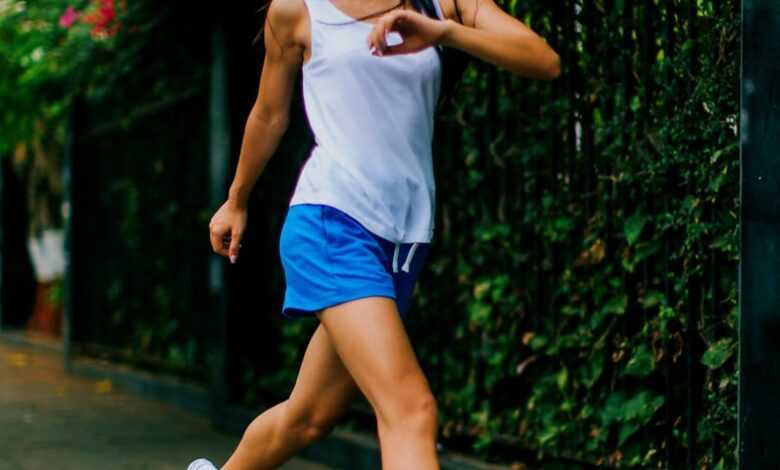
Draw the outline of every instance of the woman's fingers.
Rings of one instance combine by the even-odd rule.
[[[380,56],[387,55],[413,53],[435,44],[443,32],[443,23],[432,20],[419,13],[407,11],[396,11],[385,15],[379,19],[370,32],[367,40],[369,48],[372,54]]]
[[[241,244],[240,244],[242,233],[236,230],[231,235],[229,245],[229,257],[231,264],[236,262]]]
[[[385,15],[378,20],[368,35],[368,48],[380,56],[387,48],[387,35],[394,30],[394,24],[401,19],[405,12],[392,12]]]
[[[210,232],[210,240],[213,252],[220,255],[226,256],[226,252],[227,246],[223,246],[223,241],[225,237],[226,233],[224,230],[221,230],[216,226],[210,224],[209,228]]]
[[[389,46],[383,51],[382,55],[392,55],[412,53],[417,51],[417,49],[411,47],[404,43],[397,45],[393,46]]]
[[[227,226],[210,226],[210,240],[213,252],[216,254],[230,258],[231,262],[235,263],[235,259],[238,255],[240,249],[242,245],[241,242],[242,235],[240,231],[234,230]]]

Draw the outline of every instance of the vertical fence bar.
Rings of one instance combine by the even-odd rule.
[[[621,109],[617,111],[622,117],[623,124],[620,131],[621,157],[626,160],[625,166],[633,155],[631,145],[633,114],[630,104],[634,89],[632,85],[633,79],[633,54],[634,44],[633,40],[634,26],[634,0],[624,0],[621,14],[622,22],[621,53],[622,67],[620,79],[621,83],[621,98],[619,102]],[[624,218],[629,217],[630,208],[635,205],[630,199],[629,188],[616,180],[613,184],[614,207],[616,212],[615,220],[619,220],[618,211],[622,212]],[[626,312],[636,312],[636,296],[634,282],[634,275],[624,269],[623,276],[624,289],[627,299]],[[620,326],[622,334],[628,336],[631,325],[628,321],[623,321]],[[618,167],[614,173],[617,178],[621,167]],[[622,227],[615,227],[617,231]]]
[[[674,434],[674,422],[675,416],[673,408],[674,398],[672,383],[672,359],[670,342],[666,341],[664,345],[665,352],[664,357],[664,386],[666,399],[665,412],[666,416],[665,423],[665,437],[667,441],[665,456],[667,466],[671,466],[676,456],[676,440]],[[674,54],[675,44],[674,17],[674,0],[664,0],[665,19],[664,28],[664,60],[669,61]],[[663,278],[663,289],[665,298],[668,304],[672,306],[672,294],[669,276],[671,265],[669,258],[671,254],[671,243],[670,236],[667,232],[663,238],[663,255],[664,263],[663,270],[665,274]],[[669,172],[665,178],[664,205],[664,212],[669,213],[673,173]],[[664,82],[670,87],[674,77],[669,66],[665,67]],[[664,114],[668,115],[673,112],[674,108],[672,103],[668,101],[665,104]]]
[[[569,80],[566,78],[555,80],[551,83],[552,96],[550,101],[553,105],[549,127],[547,130],[548,147],[551,148],[551,165],[549,184],[549,189],[551,193],[557,196],[561,193],[559,186],[562,181],[559,181],[559,176],[564,172],[565,164],[562,160],[560,139],[561,135],[561,131],[562,115],[558,101],[561,96],[562,81]],[[552,6],[551,29],[549,36],[551,47],[558,51],[562,52],[566,45],[561,43],[562,41],[560,37],[563,26],[562,22],[563,14],[561,10],[567,8],[562,2],[554,2]],[[571,71],[566,71],[564,75],[569,76]]]
[[[578,118],[578,106],[575,82],[581,81],[581,76],[577,62],[574,58],[576,50],[575,12],[576,2],[567,2],[564,6],[563,22],[562,26],[563,34],[562,54],[564,63],[567,64],[568,73],[564,74],[567,100],[567,108],[565,124],[567,162],[566,171],[568,178],[568,187],[570,194],[579,192],[579,180],[576,169],[576,160],[577,156],[575,123]]]
[[[707,308],[707,314],[709,330],[709,336],[708,341],[713,339],[722,337],[721,333],[718,303],[720,297],[719,278],[719,265],[720,261],[717,250],[711,250],[708,262],[707,279],[706,283],[708,287],[710,296]],[[723,453],[719,445],[719,441],[713,432],[710,439],[710,445],[711,463],[718,462]],[[708,215],[710,226],[715,227],[717,223],[717,213],[715,200],[708,203]],[[712,383],[718,383],[718,379],[723,372],[712,370],[705,379],[704,387],[709,387],[708,380]],[[710,60],[716,61],[719,53],[719,47],[714,44],[709,52],[711,56]],[[717,18],[720,13],[720,3],[716,0],[713,3],[713,19]],[[708,180],[712,181],[716,176],[710,167]]]
[[[500,118],[498,114],[498,91],[499,85],[498,72],[495,67],[484,67],[482,73],[486,75],[485,79],[487,88],[485,91],[487,96],[487,111],[484,125],[482,129],[482,151],[486,162],[485,169],[486,175],[494,182],[497,171],[501,171],[498,167],[493,155],[493,150],[500,153],[500,149],[495,146],[495,142],[497,131],[500,127]],[[488,201],[488,211],[483,215],[491,219],[497,216],[498,198],[495,191],[490,191]]]
[[[698,321],[698,314],[701,306],[700,297],[702,279],[698,273],[690,282],[688,286],[689,301],[687,310],[686,345],[686,363],[688,384],[686,413],[687,417],[687,462],[689,470],[695,470],[696,466],[697,440],[697,425],[701,395],[698,378],[697,344],[693,342],[699,340]],[[697,2],[688,2],[686,15],[687,31],[687,36],[691,42],[691,48],[690,61],[688,65],[690,76],[696,76],[698,69],[697,55],[694,51],[698,50],[696,25],[698,8]],[[695,85],[695,80],[689,80],[687,84],[688,97],[692,95]],[[689,194],[695,194],[699,189],[689,183]],[[702,250],[701,242],[697,242],[697,250]]]
[[[583,185],[586,219],[589,221],[594,211],[594,207],[596,179],[594,161],[595,150],[594,113],[594,107],[588,92],[592,92],[586,85],[586,76],[577,82],[580,89],[580,98],[582,102],[582,121],[584,168],[585,172]],[[595,41],[595,32],[596,22],[594,18],[595,14],[595,0],[584,0],[584,26],[585,34],[584,41],[585,47],[595,57],[596,52]],[[592,65],[592,59],[586,64],[585,75],[589,75],[599,70]]]
[[[564,134],[566,118],[559,101],[562,95],[563,80],[559,79],[553,81],[551,85],[552,96],[550,101],[553,105],[547,131],[548,145],[552,154],[548,192],[557,198],[566,196],[568,188],[563,187],[565,180],[562,176],[566,174],[566,165],[561,138]],[[549,36],[552,47],[563,54],[568,44],[563,44],[562,34],[565,27],[564,18],[565,2],[555,2],[552,7],[551,31]],[[545,303],[548,307],[546,314],[551,319],[547,326],[552,328],[549,332],[551,336],[558,333],[559,319],[559,313],[556,305],[555,287],[548,287],[545,291]],[[560,270],[560,255],[554,245],[548,244],[549,250],[550,268],[546,276],[543,276],[543,282],[550,286],[554,286],[556,277]],[[563,77],[571,75],[571,71],[565,71]]]
[[[597,162],[600,174],[604,176],[604,187],[602,201],[604,216],[605,259],[613,259],[616,252],[613,237],[613,201],[615,197],[613,189],[614,185],[610,177],[614,171],[614,162],[607,159],[602,159]],[[612,62],[619,52],[613,41],[607,40],[604,47],[605,71],[604,76],[608,89],[613,90],[618,86],[620,81],[616,74],[615,66]],[[621,17],[612,12],[616,9],[614,0],[604,0],[604,6],[602,27],[604,32],[617,31],[616,25],[618,21],[612,21],[615,15],[619,21]],[[608,93],[602,104],[603,114],[603,122],[610,122],[614,120],[617,107],[617,93]],[[604,132],[602,145],[606,146],[615,139],[618,132],[610,128]],[[596,156],[600,155],[597,150]]]
[[[777,287],[780,276],[780,207],[776,203],[780,198],[780,169],[777,165],[777,149],[780,132],[780,117],[775,108],[779,105],[776,84],[780,77],[776,64],[780,59],[777,39],[780,35],[780,4],[774,0],[744,0],[742,6],[742,72],[740,105],[741,165],[741,257],[739,282],[740,302],[739,343],[738,454],[739,468],[745,470],[775,468],[780,460],[777,429],[780,418],[780,363],[777,342],[780,335],[780,291]]]
[[[211,50],[212,54],[210,92],[209,129],[209,206],[215,210],[223,200],[225,196],[230,158],[230,130],[227,79],[227,48],[223,22],[221,18],[216,20],[212,33]],[[214,323],[212,328],[213,336],[210,342],[211,348],[208,354],[211,371],[211,386],[210,393],[212,422],[218,426],[222,425],[221,411],[228,402],[227,375],[227,346],[226,342],[227,328],[227,301],[225,277],[225,262],[221,257],[211,256],[209,262],[209,285]]]
[[[74,162],[76,158],[79,115],[81,108],[81,100],[77,97],[71,106],[66,127],[62,172],[63,186],[63,194],[61,208],[64,232],[64,260],[65,258],[63,285],[63,331],[62,329],[64,369],[70,372],[73,356],[72,344],[73,340],[74,310],[75,305],[74,298],[74,249],[73,200],[74,186]]]
[[[643,45],[644,49],[643,58],[643,97],[640,115],[642,119],[641,134],[637,139],[638,142],[642,141],[647,142],[647,136],[652,130],[658,110],[653,101],[656,88],[656,81],[653,71],[658,51],[656,41],[658,33],[657,28],[657,23],[659,19],[659,9],[656,4],[656,0],[651,0],[644,4],[642,9],[643,17]],[[657,273],[658,262],[657,255],[653,254],[645,263],[643,271],[645,288],[650,289],[653,285],[653,280]],[[648,203],[654,213],[658,212],[658,201],[654,199]]]
[[[3,259],[4,247],[3,241],[4,239],[4,210],[3,212],[4,200],[3,198],[4,194],[3,190],[4,176],[5,160],[9,156],[0,154],[0,332],[3,332],[3,317],[4,289],[3,279],[4,263]]]
[[[664,370],[664,383],[665,405],[664,433],[667,444],[664,448],[666,466],[670,468],[676,455],[674,429],[674,411],[673,407],[674,399],[672,372],[672,350],[668,340],[663,344],[664,352],[663,366]],[[663,0],[663,7],[665,15],[662,31],[663,39],[662,45],[664,52],[664,60],[669,61],[673,57],[676,44],[674,26],[674,0]],[[663,272],[662,285],[665,299],[668,305],[673,305],[672,292],[669,274],[672,267],[670,262],[671,250],[671,242],[669,234],[663,234]],[[672,180],[674,176],[671,172],[665,177],[665,189],[663,199],[663,209],[665,213],[669,212],[671,205],[670,199],[673,187]],[[666,86],[673,86],[674,77],[667,65],[663,79]],[[663,111],[664,115],[670,115],[674,110],[672,102],[666,101]]]
[[[698,333],[696,326],[696,313],[700,307],[699,288],[700,283],[698,277],[691,280],[688,286],[688,304],[686,308],[687,312],[685,342],[685,351],[687,375],[687,402],[686,406],[687,466],[688,470],[696,470],[697,431],[696,427],[697,421],[697,403],[700,399],[700,391],[696,379],[696,369],[695,358],[697,350],[694,343]]]

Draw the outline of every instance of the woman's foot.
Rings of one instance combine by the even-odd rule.
[[[204,458],[200,458],[190,463],[186,470],[219,470],[212,462]]]

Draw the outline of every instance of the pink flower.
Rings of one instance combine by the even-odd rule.
[[[64,28],[70,28],[76,21],[80,17],[79,13],[75,10],[73,6],[68,6],[68,7],[59,19],[59,25]]]
[[[93,37],[106,37],[114,35],[122,24],[117,18],[114,0],[93,0],[93,4],[96,8],[84,16],[83,21],[93,26],[91,33]],[[119,5],[124,10],[125,4],[122,0]]]

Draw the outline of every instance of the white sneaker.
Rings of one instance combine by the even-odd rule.
[[[188,465],[187,470],[219,470],[212,462],[204,458],[199,458]]]

